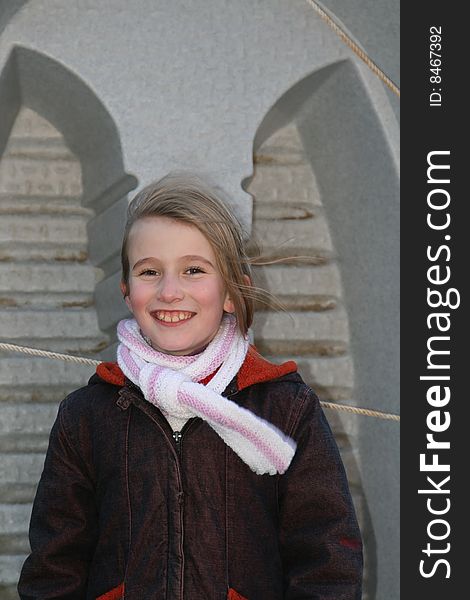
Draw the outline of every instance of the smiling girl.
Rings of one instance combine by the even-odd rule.
[[[132,266],[125,282],[121,282],[121,288],[128,307],[138,323],[141,331],[150,341],[153,348],[163,353],[175,355],[191,355],[203,350],[214,337],[220,326],[224,311],[233,314],[234,306],[225,289],[224,282],[216,266],[214,251],[205,236],[193,226],[164,216],[143,217],[136,221],[129,233],[127,243],[129,251],[128,261]]]
[[[360,536],[341,458],[315,393],[302,381],[292,360],[279,366],[262,359],[246,336],[252,322],[254,299],[262,293],[251,285],[250,262],[245,253],[241,227],[214,190],[194,178],[169,176],[139,192],[130,205],[122,249],[122,293],[133,318],[118,323],[118,363],[101,363],[86,387],[72,393],[60,404],[33,509],[30,531],[31,553],[24,565],[18,589],[22,599],[133,600],[360,600],[361,596],[362,557]]]

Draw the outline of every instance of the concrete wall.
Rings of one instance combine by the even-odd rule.
[[[152,2],[148,0],[85,2],[42,1],[16,3],[0,13],[0,151],[1,204],[0,251],[5,254],[0,280],[2,338],[33,342],[38,346],[89,353],[113,342],[115,322],[127,313],[116,292],[119,275],[119,243],[128,193],[175,168],[197,169],[227,191],[240,217],[272,250],[281,236],[288,236],[286,252],[308,252],[313,258],[308,265],[266,269],[258,275],[289,305],[293,319],[267,311],[260,312],[253,333],[266,354],[296,358],[305,377],[325,398],[397,412],[398,366],[398,246],[397,127],[398,102],[304,2]],[[48,427],[61,394],[85,377],[85,370],[27,360],[33,382],[14,392],[26,359],[1,355],[0,389],[4,422],[1,438],[0,500],[3,504],[0,521],[0,577],[5,585],[0,597],[14,597],[12,585],[25,548],[24,533],[31,496],[39,473]],[[365,598],[398,598],[398,425],[359,417],[341,418],[329,412],[345,461],[366,540],[367,570]],[[325,3],[397,83],[397,3],[356,1]],[[38,309],[55,311],[59,335],[47,338],[48,325],[38,326],[33,313]],[[49,165],[53,193],[40,192],[44,166]],[[67,318],[61,326],[59,312],[75,309],[77,322]],[[57,273],[64,259],[68,263],[59,286]],[[24,134],[27,118],[33,123],[30,138]],[[30,259],[41,262],[43,272],[27,264]],[[69,171],[60,173],[66,155]]]

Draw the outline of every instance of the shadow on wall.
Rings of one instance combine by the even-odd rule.
[[[51,123],[62,135],[66,145],[80,162],[83,188],[82,205],[94,212],[87,225],[89,244],[88,253],[90,261],[104,271],[104,279],[96,289],[95,300],[98,311],[100,327],[103,332],[114,335],[114,325],[121,318],[123,309],[116,300],[110,303],[108,279],[119,269],[120,241],[124,227],[128,193],[137,187],[137,178],[124,171],[119,133],[112,118],[106,109],[85,82],[57,61],[37,52],[17,46],[11,53],[4,70],[0,76],[0,107],[3,118],[0,127],[0,155],[2,154],[21,106],[30,108]]]
[[[11,20],[14,16],[29,0],[8,0],[0,3],[0,35]]]
[[[81,355],[95,355],[109,342],[102,321],[110,318],[121,302],[116,290],[111,306],[95,286],[95,274],[101,271],[103,285],[119,264],[120,241],[127,204],[126,194],[137,185],[136,178],[124,172],[119,136],[113,120],[87,85],[58,62],[32,51],[17,47],[12,52],[0,77],[0,213],[0,311],[2,315],[2,340]],[[0,397],[2,416],[0,491],[3,517],[0,534],[0,596],[16,597],[15,588],[21,564],[29,550],[27,532],[31,504],[42,468],[49,432],[57,410],[57,404],[68,392],[86,383],[92,371],[89,366],[8,354],[0,356]],[[95,310],[97,304],[101,324],[98,328]]]
[[[254,217],[263,200],[257,182],[268,164],[279,170],[290,169],[289,186],[276,199],[279,209],[290,205],[297,208],[297,218],[305,218],[305,210],[324,218],[331,238],[331,247],[321,253],[314,239],[310,245],[318,258],[325,260],[324,270],[330,261],[335,262],[340,274],[341,298],[334,310],[343,305],[348,329],[348,348],[354,367],[354,391],[352,397],[338,397],[337,401],[353,402],[357,405],[389,412],[398,412],[399,364],[399,180],[386,132],[357,67],[350,61],[342,61],[326,67],[303,79],[284,94],[268,113],[258,129],[254,142],[254,174],[243,186],[255,196]],[[372,529],[364,531],[367,563],[366,593],[368,598],[399,598],[399,450],[398,427],[396,423],[363,417],[353,416],[344,421],[346,431],[357,428],[352,436],[356,460],[348,469],[349,476],[360,467],[360,479],[365,497],[364,519],[371,519]],[[283,151],[273,145],[273,139],[291,129],[297,132],[299,144],[293,154],[291,136]],[[299,168],[299,163],[308,164],[318,198],[306,206],[309,199],[303,192],[310,184]],[[315,338],[321,330],[318,320],[312,322],[311,337]],[[292,250],[310,250],[304,241]],[[277,241],[281,243],[289,236],[281,230]],[[341,336],[331,319],[329,329]],[[315,288],[315,294],[321,294],[321,289]],[[301,276],[303,267],[297,267]]]

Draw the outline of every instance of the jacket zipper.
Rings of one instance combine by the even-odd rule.
[[[182,431],[173,431],[172,436],[175,442],[176,450],[178,457],[181,463],[181,451]],[[182,520],[183,516],[182,513],[184,509],[184,499],[185,493],[181,486],[181,488],[177,495],[180,512],[181,523],[181,527],[184,525]],[[183,557],[183,549],[181,546],[181,553]]]
[[[182,435],[181,431],[173,431],[172,436],[175,441],[176,448],[177,450],[178,456],[181,456],[181,441]]]
[[[180,431],[173,431],[172,435],[178,459],[178,468],[180,471],[180,490],[177,495],[179,509],[180,527],[181,533],[179,546],[181,559],[180,586],[180,599],[183,600],[184,596],[184,570],[185,566],[184,545],[184,503],[185,493],[183,489],[181,473],[182,467],[182,447],[183,437],[187,430],[196,422],[196,418],[190,418],[184,425]]]
[[[181,449],[182,445],[183,437],[188,429],[193,425],[196,420],[197,419],[193,417],[188,420],[183,426],[181,430],[177,431],[172,431],[172,436],[175,443],[175,447],[179,458],[181,458]]]
[[[180,541],[181,569],[180,576],[180,599],[183,600],[184,594],[184,528],[183,514],[184,508],[184,493],[182,483],[181,463],[182,459],[182,439],[185,432],[199,419],[195,418],[190,418],[184,425],[181,431],[172,431],[171,435],[174,443],[173,446],[176,457],[176,466],[179,485],[180,490],[177,495],[178,499],[180,520],[180,528],[181,532]],[[149,411],[144,408],[146,400],[136,391],[123,388],[120,393],[120,397],[117,403],[121,410],[126,410],[132,402],[132,398],[138,399],[137,405],[160,429],[167,439],[168,439],[165,429],[171,429],[169,424],[160,410],[156,407],[152,407],[152,410],[156,409],[165,423],[165,425],[159,422]],[[239,390],[235,389],[232,393],[229,392],[226,397],[231,398],[237,394]],[[131,386],[137,388],[137,386]]]
[[[181,478],[180,489],[177,495],[179,508],[180,527],[181,533],[179,546],[181,559],[180,588],[180,599],[183,600],[184,596],[184,569],[185,565],[184,548],[184,498],[185,494],[182,485],[182,480]],[[195,419],[191,419],[185,423],[181,431],[173,431],[172,436],[174,441],[179,463],[179,468],[182,468],[182,443],[183,435],[188,428],[194,423]]]
[[[171,444],[168,432],[171,428],[168,422],[158,408],[153,406],[150,410],[145,404],[147,402],[142,396],[137,387],[132,385],[131,389],[123,388],[119,394],[120,397],[117,403],[121,410],[127,410],[135,398],[137,407],[145,413],[157,426],[170,443],[176,458],[176,468],[179,487],[177,498],[179,508],[180,526],[181,533],[179,547],[181,558],[180,583],[180,599],[183,600],[184,588],[184,524],[183,520],[184,494],[182,482],[181,463],[181,451],[182,439],[184,432],[192,426],[197,419],[193,418],[186,422],[181,431],[171,432],[172,438],[175,444]],[[154,410],[158,411],[160,417],[165,423],[160,423],[158,418],[152,413]],[[137,389],[132,389],[133,386]]]

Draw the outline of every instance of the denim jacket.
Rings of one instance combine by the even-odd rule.
[[[362,544],[345,474],[335,441],[316,396],[293,369],[270,364],[251,348],[245,364],[223,394],[278,427],[297,442],[297,451],[285,475],[256,475],[201,418],[191,418],[176,436],[160,410],[145,400],[140,391],[115,368],[90,378],[88,385],[72,393],[61,404],[51,435],[43,472],[34,503],[30,528],[31,553],[24,564],[18,588],[21,600],[228,600],[361,600]]]

